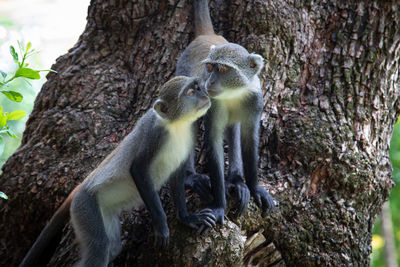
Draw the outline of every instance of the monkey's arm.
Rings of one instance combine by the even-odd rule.
[[[139,162],[132,164],[130,171],[137,188],[142,199],[149,211],[152,218],[155,234],[155,243],[156,247],[164,249],[168,246],[169,238],[169,229],[167,223],[167,218],[162,206],[159,196],[155,188],[148,169],[142,167],[148,165],[148,163],[142,162]]]
[[[189,214],[187,210],[185,197],[184,186],[185,171],[187,168],[188,160],[173,174],[170,180],[171,189],[174,197],[174,201],[179,219],[182,223],[196,230],[200,233],[209,228],[213,227],[216,223],[216,219],[213,214],[211,209],[204,209],[198,212],[193,214]]]
[[[210,188],[210,180],[208,176],[204,174],[197,173],[195,169],[195,150],[193,149],[190,154],[188,161],[186,164],[186,174],[185,172],[186,177],[184,181],[185,188],[191,190],[199,195],[203,203],[211,203],[213,199]],[[192,125],[193,135],[197,137],[197,130],[199,126],[199,122],[197,122]]]
[[[243,164],[241,151],[240,128],[240,124],[238,123],[228,127],[227,132],[228,154],[228,160],[229,164],[228,177],[226,180],[226,185],[229,192],[235,191],[237,197],[238,205],[236,216],[240,216],[243,212],[247,206],[250,200],[250,192],[243,179]]]
[[[211,209],[212,209],[217,221],[222,224],[224,223],[224,218],[226,203],[225,193],[224,172],[224,165],[223,142],[223,129],[216,125],[212,125],[213,120],[211,119],[209,115],[205,115],[205,140],[208,170],[210,175],[211,191],[213,197],[213,201],[211,205]]]
[[[195,172],[194,162],[195,152],[193,149],[189,157],[189,162],[188,166],[186,170],[186,178],[184,179],[184,183],[185,189],[189,189],[198,194],[200,197],[203,203],[210,203],[213,201],[213,197],[211,193],[211,188],[210,179],[207,175]]]
[[[246,122],[242,122],[241,129],[241,134],[242,156],[243,160],[244,174],[246,179],[246,183],[249,189],[251,194],[254,198],[256,203],[262,210],[263,215],[272,210],[274,206],[273,199],[266,189],[258,184],[258,178],[257,174],[258,164],[258,155],[259,133],[259,126],[260,114],[258,114],[256,118],[247,120]]]

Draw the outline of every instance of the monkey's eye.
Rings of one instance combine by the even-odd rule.
[[[228,67],[224,65],[220,64],[218,66],[218,72],[222,74],[226,73],[226,72],[228,69]]]
[[[194,88],[196,91],[200,91],[200,88],[198,84],[196,83]]]
[[[186,93],[186,95],[191,96],[193,96],[195,92],[193,89],[189,89]]]
[[[213,68],[212,64],[208,63],[206,64],[206,68],[207,72],[210,72],[208,73],[212,72]]]

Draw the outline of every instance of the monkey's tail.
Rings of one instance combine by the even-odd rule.
[[[194,15],[195,33],[195,37],[199,36],[200,35],[210,35],[215,34],[210,16],[210,14],[208,4],[208,0],[194,0]]]
[[[75,194],[81,185],[78,185],[70,194],[60,207],[57,210],[48,223],[42,231],[24,258],[19,267],[30,267],[45,266],[51,258],[61,238],[61,232],[63,228],[67,223],[70,216],[70,206],[73,198]]]

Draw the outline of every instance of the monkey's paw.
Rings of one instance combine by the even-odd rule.
[[[207,175],[195,173],[186,177],[185,182],[185,188],[191,190],[199,195],[203,203],[210,203],[213,201],[213,197],[211,191],[211,186],[210,179]]]
[[[189,215],[183,218],[181,218],[181,222],[186,225],[193,229],[195,229],[198,234],[201,234],[208,231],[211,228],[216,226],[216,219],[212,211],[212,210],[207,208],[200,211],[191,215]]]
[[[262,212],[262,216],[265,217],[267,213],[269,213],[273,210],[274,206],[274,200],[272,197],[265,188],[259,185],[258,185],[252,190],[250,190],[251,194],[254,198],[257,205],[261,208]]]
[[[167,248],[169,243],[169,231],[168,226],[164,226],[162,227],[158,227],[154,230],[155,232],[155,246],[158,250],[162,250]],[[157,229],[158,228],[160,229]]]
[[[234,215],[237,217],[241,216],[246,209],[250,200],[250,191],[247,186],[243,181],[237,180],[231,183],[227,183],[227,186],[229,189],[230,194],[234,193],[236,197],[237,201],[237,209]]]
[[[225,210],[224,208],[216,208],[210,207],[211,211],[215,218],[216,222],[217,223],[224,224],[224,220]]]

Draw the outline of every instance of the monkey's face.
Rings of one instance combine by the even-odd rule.
[[[176,106],[177,108],[176,114],[177,114],[176,118],[192,121],[194,121],[205,114],[210,107],[211,106],[211,102],[209,98],[208,94],[204,87],[200,85],[199,79],[194,79],[183,87],[181,92],[179,96],[178,102]]]
[[[164,118],[170,121],[184,120],[189,122],[193,122],[205,114],[211,105],[207,92],[204,87],[200,86],[199,79],[193,78],[178,76],[169,81],[161,90],[160,98],[155,103],[154,107],[158,114]]]
[[[247,50],[241,46],[236,44],[230,43],[218,46],[211,46],[209,55],[203,62],[205,65],[205,73],[207,73],[205,86],[210,96],[214,98],[229,98],[236,97],[249,87],[252,82],[254,77],[258,75],[264,64],[264,60],[260,55],[254,54],[249,54]]]
[[[248,78],[241,73],[234,67],[226,64],[216,63],[206,63],[206,70],[209,74],[209,75],[205,83],[205,87],[210,96],[214,98],[224,98],[231,97],[235,95],[245,87],[249,82]]]

